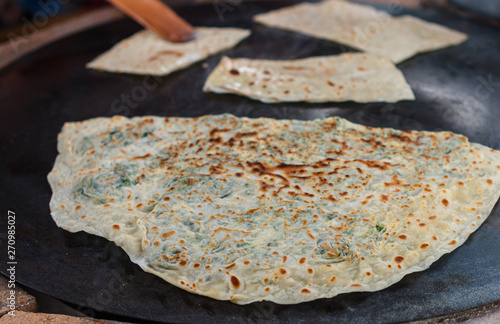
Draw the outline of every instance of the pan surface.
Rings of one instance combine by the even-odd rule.
[[[293,103],[267,104],[234,95],[207,94],[202,92],[202,84],[223,54],[216,55],[191,67],[162,78],[113,74],[86,70],[83,64],[141,28],[130,20],[111,23],[62,40],[27,56],[0,72],[0,122],[1,156],[0,171],[1,209],[4,216],[0,217],[2,260],[6,259],[7,234],[7,210],[16,213],[16,276],[19,283],[75,305],[82,311],[95,310],[143,321],[220,323],[265,321],[282,322],[349,322],[353,323],[398,322],[427,318],[455,312],[500,300],[500,208],[496,207],[485,223],[459,249],[441,258],[426,271],[409,275],[398,283],[382,291],[370,293],[352,293],[295,305],[280,305],[264,302],[241,306],[188,293],[165,282],[134,265],[120,248],[102,238],[84,233],[70,233],[58,228],[50,217],[49,204],[51,193],[46,177],[55,160],[57,135],[64,123],[102,116],[123,115],[196,116],[229,112],[238,116],[309,119],[336,115],[364,125],[420,130],[446,130],[465,135],[472,141],[500,150],[500,32],[493,27],[457,18],[448,13],[431,10],[402,9],[397,14],[410,14],[467,33],[470,38],[465,44],[417,56],[398,65],[414,90],[417,100],[413,102],[358,104],[352,102],[319,104]],[[223,53],[231,57],[289,59],[340,53],[351,50],[337,44],[294,33],[252,24],[251,16],[295,2],[290,1],[206,5],[180,9],[180,14],[196,26],[230,26],[252,28],[253,34],[236,47]],[[6,266],[2,266],[0,272],[7,275]]]

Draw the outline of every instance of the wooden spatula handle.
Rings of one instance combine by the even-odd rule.
[[[176,14],[172,9],[160,1],[158,0],[107,0],[112,4],[123,11],[128,15],[147,28],[154,31],[162,37],[173,42],[183,42],[191,40],[197,37],[197,33],[194,27],[193,27],[183,19]]]

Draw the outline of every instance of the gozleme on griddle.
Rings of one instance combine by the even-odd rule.
[[[325,56],[294,60],[270,60],[232,59],[224,57],[208,78],[204,86],[204,90],[219,93],[233,93],[243,95],[265,102],[299,101],[318,102],[338,101],[375,102],[396,102],[402,100],[414,100],[414,96],[402,73],[398,70],[390,60],[383,57],[362,53],[349,53],[336,56]]]
[[[377,10],[369,6],[355,4],[347,1],[331,0],[325,0],[317,4],[306,3],[280,9],[255,16],[253,20],[265,25],[294,31],[316,37],[334,41],[357,49],[386,57],[397,63],[401,62],[419,53],[435,50],[462,43],[467,39],[467,35],[436,24],[430,23],[411,16],[392,17],[385,12]],[[398,9],[397,5],[392,5],[387,8],[389,11]]]
[[[297,303],[348,292],[380,290],[398,281],[406,274],[426,269],[441,256],[457,248],[477,229],[490,213],[500,194],[500,152],[468,141],[466,137],[448,132],[405,131],[361,126],[340,118],[319,119],[310,121],[239,118],[227,114],[197,118],[125,117],[100,118],[79,122],[66,123],[58,139],[58,155],[53,169],[48,176],[53,193],[50,204],[52,215],[58,226],[72,232],[83,231],[105,237],[123,248],[135,263],[172,284],[194,293],[242,304],[263,300],[286,304]]]
[[[146,30],[141,31],[117,44],[111,49],[87,64],[88,68],[112,72],[116,72],[136,74],[166,75],[191,65],[215,53],[231,48],[249,35],[251,31],[235,28],[218,28],[198,27],[197,30],[201,36],[195,40],[183,43],[173,43],[165,40],[153,32]]]

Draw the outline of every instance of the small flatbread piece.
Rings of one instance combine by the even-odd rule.
[[[169,74],[193,64],[213,54],[233,47],[251,33],[247,30],[234,28],[214,28],[198,27],[197,30],[200,34],[200,38],[184,43],[173,43],[165,40],[156,34],[148,30],[141,31],[115,45],[113,48],[99,56],[87,64],[87,68],[105,71],[122,73],[156,75],[160,76]]]
[[[226,114],[196,118],[126,117],[100,118],[65,124],[58,140],[59,155],[48,178],[53,194],[50,204],[52,217],[60,227],[72,232],[83,231],[105,237],[123,248],[133,261],[144,269],[185,290],[214,298],[242,304],[263,300],[292,304],[354,291],[376,291],[392,285],[407,274],[426,269],[437,259],[461,245],[487,218],[500,195],[500,152],[468,141],[466,137],[448,132],[400,131],[388,128],[374,128],[358,125],[341,118],[330,118],[308,121],[240,118]]]
[[[294,31],[315,37],[330,40],[367,52],[380,55],[388,58],[397,64],[419,53],[435,50],[462,43],[467,39],[467,35],[436,24],[427,22],[412,16],[393,17],[382,11],[377,10],[372,7],[338,0],[325,0],[317,4],[305,3],[273,11],[255,16],[253,20],[265,25]]]
[[[284,61],[272,60],[232,59],[224,57],[208,78],[204,86],[204,90],[219,93],[233,93],[242,95],[268,103],[279,102],[308,101],[306,102],[353,101],[364,103],[369,102],[396,102],[402,100],[414,100],[414,96],[402,73],[397,69],[391,61],[383,57],[362,53],[349,53],[336,56],[326,56]]]

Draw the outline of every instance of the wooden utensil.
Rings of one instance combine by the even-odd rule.
[[[170,7],[158,0],[107,0],[112,4],[124,12],[145,27],[155,32],[165,39],[172,42],[184,42],[195,39],[199,35],[193,26],[192,26],[174,12]]]

